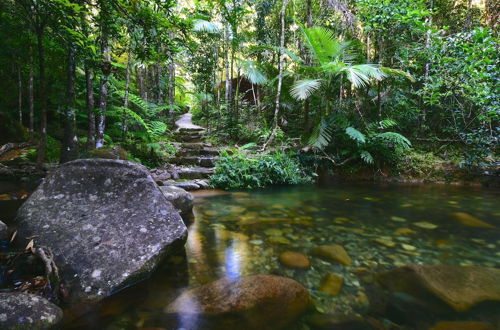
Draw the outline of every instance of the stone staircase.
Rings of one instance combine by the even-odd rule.
[[[173,185],[188,190],[192,190],[205,189],[209,188],[208,177],[214,173],[215,164],[218,158],[218,150],[209,143],[204,141],[205,137],[205,128],[192,124],[191,115],[188,113],[183,115],[176,123],[177,128],[176,135],[177,142],[173,144],[178,149],[174,157],[170,158],[169,163],[165,168],[152,170],[152,174],[159,185]]]

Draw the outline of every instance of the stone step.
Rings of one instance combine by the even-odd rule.
[[[186,136],[200,136],[200,137],[205,135],[205,132],[203,131],[185,131],[181,132],[182,131],[178,132],[177,133],[176,135],[181,137]]]
[[[197,128],[193,127],[191,128],[180,128],[179,127],[178,132],[183,133],[189,133],[194,132],[198,133],[201,132],[205,132],[205,129],[201,127]]]
[[[178,156],[180,157],[176,157],[170,158],[169,163],[179,165],[195,165],[203,167],[214,167],[216,162],[218,159],[218,157],[211,157],[189,156]]]
[[[179,146],[180,149],[184,149],[195,150],[212,147],[212,144],[207,142],[186,142],[184,143],[180,143]]]
[[[202,167],[186,167],[178,169],[177,173],[180,179],[202,179],[207,178],[213,174],[214,174],[214,168]]]
[[[170,185],[178,187],[183,189],[187,191],[191,191],[195,190],[206,189],[210,188],[209,184],[207,180],[199,179],[193,179],[195,180],[176,181],[170,182],[166,182],[167,185]]]
[[[189,136],[185,135],[181,136],[179,135],[175,138],[180,142],[186,142],[197,143],[201,143],[205,137],[197,135]]]
[[[182,149],[177,152],[176,156],[179,157],[184,157],[203,156],[218,156],[219,152],[219,150],[211,148],[202,148],[200,149]]]

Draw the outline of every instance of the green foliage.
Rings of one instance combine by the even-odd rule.
[[[211,178],[211,184],[215,187],[225,189],[247,188],[248,189],[264,187],[270,185],[304,184],[312,182],[312,177],[301,165],[294,154],[281,151],[277,151],[266,154],[258,155],[251,155],[244,150],[252,145],[248,145],[241,148],[224,149],[220,154],[220,158],[216,165],[215,173]]]

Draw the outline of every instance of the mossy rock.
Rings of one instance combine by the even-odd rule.
[[[129,159],[127,151],[120,146],[113,146],[115,147],[104,148],[94,149],[90,151],[87,153],[85,158],[93,158],[108,159],[123,160],[127,160]]]

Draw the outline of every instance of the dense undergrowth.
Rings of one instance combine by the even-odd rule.
[[[215,173],[211,178],[211,183],[213,187],[225,189],[247,188],[245,189],[259,188],[271,185],[281,185],[304,184],[313,182],[313,172],[302,165],[294,152],[274,151],[263,154],[252,154],[247,149],[252,145],[247,145],[240,148],[226,148],[220,152],[220,158],[216,165]]]

